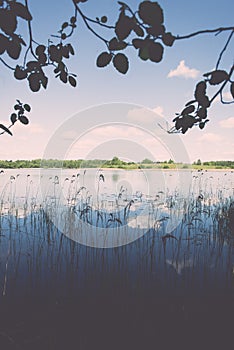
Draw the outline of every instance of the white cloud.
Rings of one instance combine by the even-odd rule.
[[[220,135],[212,133],[206,133],[202,135],[199,140],[202,141],[208,142],[210,143],[214,143],[219,142],[223,139],[222,138]]]
[[[152,109],[153,111],[154,112],[158,115],[163,118],[165,118],[163,111],[164,111],[162,106],[158,106]]]
[[[135,108],[128,111],[127,118],[129,122],[134,122],[138,123],[150,124],[155,121],[155,114],[150,111],[150,109],[144,108]]]
[[[228,101],[228,102],[233,100],[233,98],[230,92],[228,91],[226,92],[224,92],[223,95],[223,99],[224,101]]]
[[[198,77],[199,73],[199,71],[194,68],[189,68],[189,67],[185,65],[185,61],[183,60],[182,59],[176,69],[170,71],[168,75],[169,78],[174,77],[180,77],[189,78],[193,78],[193,79]]]
[[[226,129],[233,128],[234,128],[234,117],[230,117],[230,118],[225,119],[219,122],[220,126],[223,128],[228,128]]]

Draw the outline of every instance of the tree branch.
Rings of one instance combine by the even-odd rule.
[[[234,35],[234,30],[231,31],[233,32],[231,32],[225,45],[219,56],[216,66],[216,70],[217,70],[223,55],[227,48],[231,40],[233,33]]]
[[[175,40],[180,40],[187,39],[203,34],[216,33],[218,34],[224,31],[230,31],[230,30],[234,31],[234,27],[219,27],[221,28],[211,29],[203,30],[188,34],[189,35],[179,36],[179,35],[175,37]]]

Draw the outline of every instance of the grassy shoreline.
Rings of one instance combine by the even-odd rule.
[[[201,162],[200,160],[191,164],[179,163],[175,163],[171,159],[168,161],[158,162],[154,162],[148,159],[146,159],[138,163],[134,162],[125,162],[116,157],[111,160],[100,160],[102,159],[84,160],[80,159],[76,160],[62,160],[52,159],[44,160],[40,159],[30,160],[15,160],[17,161],[0,160],[0,169],[22,169],[43,168],[74,169],[87,168],[112,169],[135,170],[152,169],[175,170],[184,170],[188,169],[193,170],[234,170],[234,161],[219,161]]]

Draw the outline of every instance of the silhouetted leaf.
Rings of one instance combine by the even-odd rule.
[[[0,33],[0,55],[4,53],[7,47],[8,43],[8,38],[4,35]]]
[[[70,19],[70,23],[74,24],[75,22],[76,24],[76,17],[74,16],[73,15]]]
[[[230,88],[230,92],[234,100],[234,82],[232,82]]]
[[[26,65],[28,70],[30,71],[37,70],[40,68],[40,63],[37,61],[28,61]]]
[[[114,66],[120,73],[125,74],[126,74],[129,68],[129,64],[128,59],[124,54],[120,53],[116,54],[113,59],[113,64]]]
[[[169,32],[166,33],[162,35],[162,40],[163,42],[166,46],[170,46],[170,48],[173,44],[175,40],[175,36],[174,36]]]
[[[0,27],[5,33],[9,35],[13,34],[17,27],[17,20],[15,15],[11,10],[7,9],[0,9]]]
[[[26,111],[29,112],[31,111],[31,107],[27,104],[23,104],[25,105],[23,106]]]
[[[98,57],[96,63],[97,67],[103,67],[107,66],[110,62],[112,58],[112,55],[110,53],[106,52],[102,52]]]
[[[149,59],[149,50],[148,46],[146,46],[141,48],[140,47],[138,55],[141,59],[145,61]]]
[[[67,72],[63,71],[61,71],[60,75],[60,79],[63,83],[67,83],[68,79],[68,75]]]
[[[207,95],[203,96],[201,96],[199,102],[199,103],[202,107],[206,108],[210,107],[210,103],[209,99]]]
[[[133,18],[129,18],[131,17],[125,15],[124,12],[121,12],[118,20],[116,24],[115,31],[116,35],[120,41],[126,39],[134,28],[134,24]]]
[[[164,21],[163,11],[159,4],[156,2],[147,1],[143,1],[139,6],[139,16],[143,21],[145,23],[150,25],[154,25],[155,23],[160,24],[162,24]]]
[[[202,107],[198,110],[197,115],[202,119],[206,119],[207,115],[207,109],[203,107]]]
[[[35,51],[36,55],[38,55],[38,56],[44,53],[46,49],[47,48],[43,45],[38,45]]]
[[[143,48],[145,45],[145,40],[141,39],[133,39],[132,42],[133,46],[137,49]]]
[[[62,56],[66,58],[69,58],[70,51],[68,45],[64,45],[61,49]]]
[[[13,124],[17,121],[17,117],[16,113],[12,113],[10,117],[11,123]]]
[[[67,23],[69,22],[64,22],[62,25],[62,29],[63,29],[67,28],[69,24]]]
[[[75,3],[83,3],[87,1],[88,0],[74,0]]]
[[[186,115],[190,114],[190,113],[194,112],[195,108],[195,106],[191,105],[189,106],[186,107],[186,109],[185,107],[181,113],[181,115],[185,116]]]
[[[47,60],[47,55],[45,53],[41,53],[38,57],[38,62],[42,65],[46,64]]]
[[[207,96],[206,95],[206,82],[204,81],[200,81],[196,86],[194,95],[196,99],[200,105],[206,108],[209,107],[209,100]]]
[[[101,18],[101,22],[104,23],[108,22],[107,21],[107,17],[106,16],[102,16]]]
[[[149,46],[149,59],[153,62],[157,62],[157,63],[161,61],[163,57],[163,53],[164,49],[162,45],[159,43],[151,42]]]
[[[57,46],[53,45],[50,45],[48,49],[49,54],[50,58],[51,61],[60,62],[62,57],[62,54],[60,50]]]
[[[21,123],[25,125],[29,124],[29,121],[27,117],[23,115],[20,115],[22,116],[18,116],[20,117],[18,118]]]
[[[156,23],[150,27],[146,29],[147,33],[155,37],[159,37],[157,36],[162,35],[165,33],[165,26],[161,24]]]
[[[42,72],[40,75],[40,78],[41,84],[45,90],[47,88],[48,80],[47,76],[44,76],[46,75]]]
[[[133,28],[133,31],[136,32],[134,33],[140,37],[143,37],[144,35],[144,31],[139,25],[135,24]]]
[[[21,3],[17,2],[10,2],[10,6],[12,10],[13,10],[16,15],[26,20],[32,20],[32,17],[27,7]]]
[[[14,72],[14,77],[19,80],[25,79],[27,76],[27,72],[22,68],[18,65],[17,65]]]
[[[229,79],[229,76],[227,72],[223,70],[217,70],[204,74],[205,77],[209,77],[210,75],[210,79],[208,80],[211,85],[216,85],[221,83]]]
[[[69,79],[68,77],[70,85],[74,87],[76,87],[77,83],[75,78],[71,76],[69,76]]]
[[[18,59],[20,55],[21,50],[21,46],[18,41],[14,40],[9,40],[8,42],[7,49],[6,49],[9,56],[13,59]]]
[[[73,46],[71,44],[67,44],[68,47],[71,54],[72,55],[74,55],[75,54]]]
[[[202,129],[205,127],[205,122],[201,122],[200,124],[199,122],[199,128]]]
[[[10,135],[12,136],[12,132],[5,126],[2,124],[0,124],[0,128]]]
[[[30,89],[34,92],[36,92],[40,90],[40,77],[38,73],[34,73],[30,74],[28,78],[29,84]]]
[[[116,38],[115,37],[109,41],[109,50],[112,51],[122,50],[126,48],[127,47],[127,43],[123,42],[125,41],[120,41]]]

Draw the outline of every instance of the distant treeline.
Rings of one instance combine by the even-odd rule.
[[[161,169],[173,169],[178,167],[184,169],[192,167],[196,169],[199,168],[210,168],[219,169],[226,168],[234,169],[234,161],[215,161],[203,162],[199,159],[198,161],[193,163],[192,165],[180,163],[176,165],[173,160],[169,160],[154,162],[147,158],[138,163],[132,162],[125,162],[121,160],[116,156],[109,160],[94,159],[92,160],[84,160],[80,159],[76,160],[60,160],[52,159],[44,160],[40,159],[28,160],[18,160],[14,161],[0,160],[0,169],[30,168],[66,168],[70,169],[81,168],[111,168],[134,169],[158,168]]]

